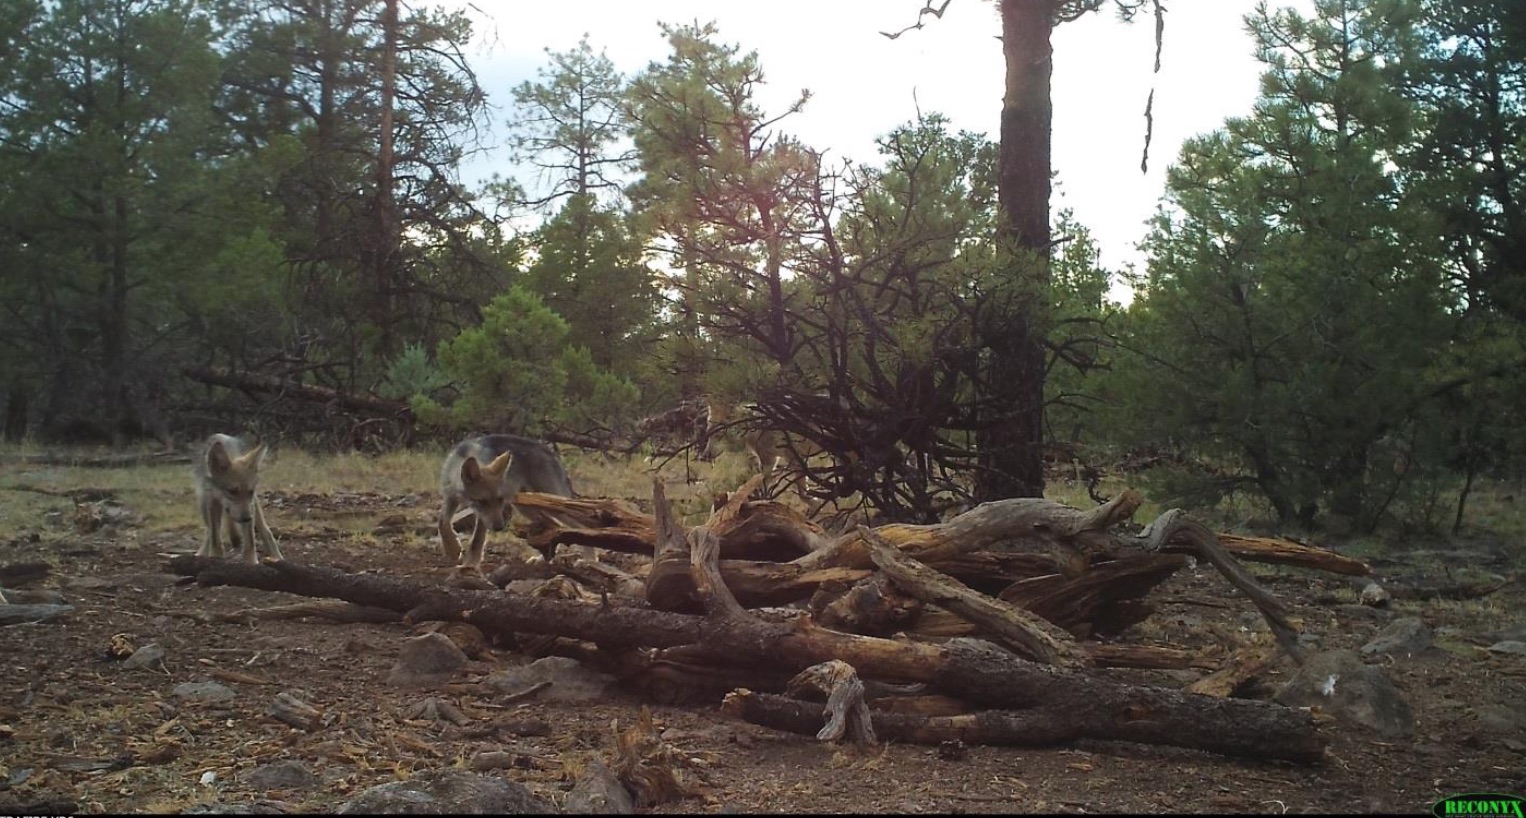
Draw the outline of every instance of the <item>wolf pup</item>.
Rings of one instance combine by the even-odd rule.
[[[255,542],[256,534],[271,558],[280,561],[284,558],[265,520],[257,494],[258,472],[268,448],[263,443],[251,449],[242,439],[222,434],[215,434],[209,437],[201,454],[193,460],[193,469],[198,505],[207,530],[205,541],[196,556],[224,557],[221,535],[225,517],[230,546],[237,548],[242,542],[242,560],[252,564],[258,563]]]
[[[446,559],[462,568],[480,569],[487,530],[503,531],[512,515],[512,499],[522,490],[572,497],[573,491],[565,467],[554,450],[539,441],[508,434],[494,434],[467,439],[456,446],[447,457],[441,471],[442,506],[438,521],[442,552]],[[452,517],[465,506],[476,516],[474,531],[463,562],[460,544],[452,525]]]

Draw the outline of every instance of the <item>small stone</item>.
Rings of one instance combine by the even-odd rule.
[[[217,682],[187,682],[175,686],[172,691],[173,696],[193,701],[206,702],[217,702],[230,701],[236,697],[236,692]]]
[[[156,644],[149,644],[135,650],[123,663],[123,668],[136,669],[157,669],[161,667],[166,654],[163,648]]]

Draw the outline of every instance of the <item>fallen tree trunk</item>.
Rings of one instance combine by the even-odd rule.
[[[333,404],[352,411],[395,417],[412,418],[411,410],[406,402],[369,396],[348,394],[328,387],[297,382],[287,379],[254,373],[234,373],[220,368],[202,367],[191,367],[180,370],[186,377],[205,384],[249,391],[271,392],[313,403]]]
[[[1264,702],[1194,696],[1163,688],[1139,687],[1029,662],[986,643],[959,639],[938,646],[839,633],[808,624],[773,624],[748,616],[706,617],[629,607],[610,607],[481,591],[445,591],[394,578],[352,574],[288,561],[259,565],[182,555],[170,561],[172,572],[194,576],[203,584],[228,584],[346,601],[405,612],[409,621],[468,621],[486,632],[547,634],[628,647],[685,647],[717,664],[757,666],[790,673],[834,658],[849,663],[864,677],[897,682],[924,682],[934,690],[992,710],[1035,709],[1030,718],[1095,725],[1096,737],[1186,747],[1229,755],[1310,763],[1322,759],[1324,742],[1309,711]]]
[[[1253,537],[1220,532],[1215,535],[1227,551],[1239,559],[1270,564],[1280,564],[1313,569],[1350,576],[1369,576],[1372,572],[1371,567],[1362,561],[1327,550],[1281,538]],[[1162,549],[1166,551],[1191,550],[1180,545],[1168,544]]]
[[[925,716],[876,711],[872,722],[880,739],[921,744],[941,744],[949,741],[993,745],[1039,747],[1087,739],[1123,740],[1223,752],[1225,732],[1242,735],[1234,751],[1225,754],[1254,758],[1316,763],[1323,758],[1323,743],[1313,729],[1292,736],[1280,730],[1257,734],[1256,729],[1271,726],[1280,719],[1272,713],[1257,714],[1260,725],[1246,725],[1244,711],[1199,710],[1188,725],[1165,719],[1133,697],[1126,703],[1099,703],[1095,708],[1048,707],[1032,711],[992,710],[945,716]],[[813,736],[827,723],[820,704],[742,689],[726,696],[721,711],[757,725]],[[1198,701],[1224,701],[1201,697]]]
[[[993,584],[997,589],[1018,580],[1057,572],[1078,553],[1091,557],[1114,547],[1107,528],[1127,518],[1137,508],[1138,496],[1128,493],[1089,513],[1033,497],[987,503],[948,522],[929,526],[885,525],[873,530],[910,556],[970,584]],[[598,546],[626,553],[653,554],[655,527],[653,517],[619,500],[562,497],[524,492],[515,503],[533,522],[527,540],[543,552],[558,544]],[[737,530],[722,537],[722,558],[769,559],[761,554],[786,554],[803,566],[841,565],[867,569],[874,567],[866,543],[854,531],[835,538],[788,507],[773,501],[749,501],[740,508]],[[1287,540],[1216,533],[1224,549],[1241,560],[1299,567],[1353,576],[1370,575],[1368,564],[1324,549]],[[1197,553],[1192,541],[1167,541],[1158,547],[1165,553]],[[1038,538],[1038,544],[1014,551],[1013,541]],[[1052,549],[1058,549],[1063,558],[1057,561]]]

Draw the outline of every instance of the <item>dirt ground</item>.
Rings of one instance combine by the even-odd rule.
[[[550,803],[561,804],[580,761],[611,755],[615,730],[632,724],[644,703],[632,694],[591,706],[528,700],[504,703],[489,692],[419,692],[386,681],[403,640],[415,631],[403,625],[210,617],[293,602],[293,597],[248,589],[192,586],[165,572],[168,555],[193,551],[200,533],[193,528],[146,535],[129,520],[86,532],[73,528],[70,498],[58,498],[62,517],[36,521],[36,532],[0,544],[0,566],[41,560],[53,566],[49,575],[30,587],[58,589],[77,609],[57,622],[0,627],[0,814],[43,805],[69,812],[173,812],[207,804],[261,804],[292,813],[331,812],[360,790],[432,768],[460,765],[482,750],[513,753],[513,766],[495,773],[519,782]],[[1414,738],[1385,742],[1354,728],[1331,727],[1328,761],[1312,768],[1159,747],[1103,742],[1042,749],[976,746],[961,756],[927,746],[894,745],[863,752],[729,720],[713,706],[650,707],[663,737],[692,759],[687,772],[705,794],[656,806],[651,812],[1005,813],[1192,812],[1241,813],[1423,813],[1439,798],[1468,791],[1526,794],[1526,734],[1498,725],[1500,714],[1526,714],[1526,656],[1490,654],[1491,634],[1526,621],[1520,584],[1476,602],[1399,603],[1389,612],[1354,605],[1349,582],[1337,577],[1257,566],[1268,587],[1292,604],[1322,648],[1357,648],[1396,616],[1417,615],[1438,632],[1438,647],[1419,657],[1386,657],[1381,664],[1414,709]],[[440,558],[416,532],[432,524],[434,496],[352,494],[270,496],[269,517],[288,559],[437,582],[445,575]],[[1155,593],[1160,610],[1124,639],[1148,638],[1184,647],[1203,646],[1255,623],[1216,573],[1184,570]],[[316,785],[270,790],[251,784],[250,772],[277,760],[298,760],[320,780]],[[271,700],[288,690],[324,713],[323,727],[307,733],[265,715]],[[161,667],[132,669],[111,654],[114,636],[133,646],[158,644],[165,652]],[[231,701],[195,703],[171,694],[177,684],[215,680],[238,693]],[[449,700],[470,718],[466,724],[410,718],[410,709],[429,696]],[[1181,687],[1197,674],[1109,670],[1131,680]],[[528,658],[500,650],[466,673],[461,682]],[[1287,663],[1265,676],[1256,692],[1265,696],[1293,672]],[[1382,566],[1391,578],[1410,571],[1402,557]],[[376,534],[396,530],[400,514],[413,535]]]

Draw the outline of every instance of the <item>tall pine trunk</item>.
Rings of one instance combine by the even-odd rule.
[[[372,320],[378,332],[378,351],[385,359],[398,353],[394,320],[394,298],[398,288],[398,250],[400,230],[394,192],[394,116],[396,81],[396,59],[398,44],[398,0],[384,0],[383,32],[384,44],[382,59],[380,117],[376,177],[374,234],[369,245],[368,272],[374,287],[372,306]]]
[[[1052,50],[1050,38],[1055,21],[1053,0],[1001,0],[1002,39],[1006,68],[999,152],[998,188],[1002,214],[1000,243],[1012,250],[1008,274],[1015,277],[983,327],[987,355],[979,446],[981,468],[977,474],[976,494],[982,500],[1043,495],[1042,449],[1044,354],[1037,317],[1049,276],[1051,165],[1051,97]]]

